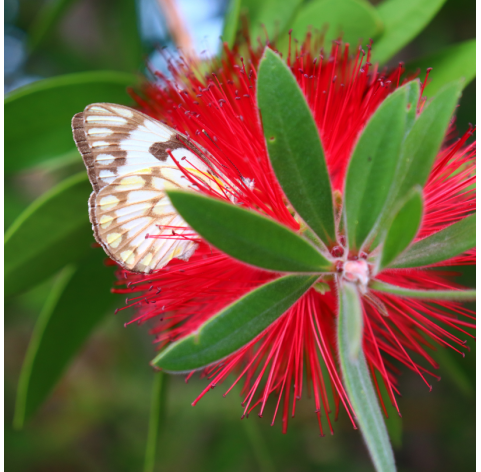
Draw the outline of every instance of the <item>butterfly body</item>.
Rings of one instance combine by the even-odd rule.
[[[146,273],[162,268],[174,257],[188,259],[197,247],[195,241],[182,235],[192,232],[172,206],[165,192],[168,188],[191,188],[191,184],[177,164],[182,160],[186,169],[201,177],[212,173],[206,151],[192,144],[186,136],[136,110],[119,105],[99,103],[87,106],[83,112],[75,115],[72,121],[72,128],[75,141],[85,163],[93,190],[89,200],[89,215],[95,237],[110,257],[124,268],[136,272]]]

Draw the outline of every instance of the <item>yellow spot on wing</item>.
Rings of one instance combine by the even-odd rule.
[[[146,266],[148,266],[152,260],[153,256],[152,253],[148,253],[140,262],[142,264]]]
[[[109,195],[104,197],[100,200],[99,204],[102,208],[102,210],[106,211],[111,209],[115,207],[118,204],[119,200],[118,198],[112,195]]]
[[[102,229],[107,229],[111,224],[113,220],[113,218],[109,216],[103,214],[99,221],[100,225]]]
[[[117,248],[122,240],[122,235],[118,233],[109,233],[107,236],[107,243],[113,248]]]
[[[120,183],[122,185],[142,184],[144,183],[144,179],[141,177],[137,175],[132,175],[134,176],[129,176],[122,179]]]
[[[130,118],[134,115],[133,114],[130,110],[118,107],[112,107],[114,106],[110,107],[117,113],[128,118]]]
[[[127,251],[123,251],[120,255],[121,259],[127,264],[131,264],[133,263],[135,259],[135,255],[133,250],[125,250]]]
[[[137,175],[131,175],[133,176],[128,176],[123,178],[117,186],[116,186],[119,191],[124,191],[131,190],[140,189],[145,186],[145,181],[141,176]]]

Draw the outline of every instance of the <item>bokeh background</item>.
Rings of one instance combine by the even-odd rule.
[[[89,471],[116,472],[142,470],[144,458],[153,375],[149,364],[155,350],[147,326],[124,325],[132,314],[124,310],[114,317],[114,308],[124,304],[123,298],[116,299],[47,401],[21,431],[12,427],[18,379],[34,325],[53,283],[53,278],[18,296],[7,299],[5,314],[5,470],[24,472]],[[270,418],[259,419],[256,415],[241,421],[240,397],[235,389],[225,399],[223,385],[210,392],[193,408],[191,403],[205,386],[205,380],[194,377],[186,384],[181,376],[168,378],[159,441],[157,470],[174,471],[368,471],[373,469],[359,433],[354,431],[343,411],[335,427],[335,435],[320,438],[311,401],[302,399],[297,417],[290,423],[287,435],[281,435],[280,423],[270,428]],[[5,0],[5,93],[43,78],[70,73],[103,69],[122,71],[143,70],[146,59],[162,71],[167,68],[157,47],[174,47],[165,18],[156,0],[139,0],[135,3],[115,0]],[[438,352],[440,383],[436,382],[431,394],[417,375],[405,369],[400,381],[403,396],[399,401],[403,419],[389,419],[399,471],[469,471],[475,468],[475,344],[470,342],[471,351],[465,359],[445,350]],[[391,65],[428,55],[451,44],[475,38],[475,0],[448,0],[425,30],[390,61]],[[7,177],[5,188],[5,228],[9,226],[27,205],[65,177],[82,170],[82,162],[74,160],[67,165],[38,167]],[[179,10],[199,56],[209,56],[218,53],[227,3],[223,0],[177,0]],[[458,131],[463,132],[475,119],[475,82],[465,89],[457,116]],[[463,268],[462,279],[468,285],[474,285],[474,270]],[[86,298],[92,289],[87,284],[83,288]],[[71,334],[67,329],[63,334],[67,343]],[[141,41],[131,39],[138,34]]]

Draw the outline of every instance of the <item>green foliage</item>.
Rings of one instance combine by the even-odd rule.
[[[392,267],[399,268],[420,267],[448,260],[476,246],[476,215],[473,214],[424,239],[415,243],[396,259]]]
[[[357,143],[352,155],[347,172],[345,192],[345,214],[348,239],[350,248],[360,248],[373,229],[379,217],[396,178],[395,172],[397,167],[402,143],[405,132],[407,110],[407,92],[410,87],[408,83],[389,96],[378,108],[365,127]]]
[[[351,344],[353,336],[352,319],[362,319],[363,311],[359,294],[356,286],[350,283],[345,283],[340,286],[339,297],[338,332],[337,331],[338,350],[344,386],[356,415],[357,421],[374,465],[378,472],[394,472],[396,469],[394,461],[394,457],[386,428],[367,366],[363,350],[358,349],[357,357],[353,357]]]
[[[158,355],[152,362],[152,364],[169,372],[186,372],[206,366],[224,358],[244,346],[285,313],[313,284],[316,280],[317,276],[287,275],[266,284],[250,292],[224,309],[200,326],[196,332],[172,344]]]
[[[86,255],[90,250],[91,245],[94,241],[91,226],[88,219],[87,203],[91,188],[86,173],[82,173],[65,180],[31,204],[17,219],[8,230],[5,236],[5,295],[9,296],[17,294],[30,288],[54,274],[67,264],[77,261]]]
[[[270,49],[266,50],[260,65],[258,75],[258,100],[269,157],[277,177],[288,199],[310,228],[328,245],[335,240],[335,230],[332,191],[322,146],[316,124],[304,96],[293,75],[281,58]]]
[[[265,269],[288,272],[324,272],[332,271],[332,264],[317,250],[308,242],[284,226],[255,212],[192,192],[176,191],[172,190],[167,192],[172,203],[178,212],[192,228],[206,240],[222,251],[242,261]]]
[[[474,378],[471,378],[457,359],[457,357],[463,360],[459,353],[452,351],[449,347],[439,346],[433,354],[433,357],[440,366],[440,374],[447,377],[466,398],[473,397],[475,393]]]
[[[135,85],[138,79],[130,74],[106,71],[96,71],[67,75],[43,80],[16,90],[9,94],[5,101],[5,173],[13,173],[40,164],[49,159],[63,156],[75,150],[70,123],[74,114],[82,111],[88,104],[98,102],[108,102],[124,104],[130,104],[131,100],[126,91],[126,87]]]
[[[69,265],[60,272],[38,319],[25,358],[20,377],[15,410],[14,426],[21,429],[24,424],[36,411],[45,400],[61,377],[63,373],[109,308],[113,306],[114,296],[109,293],[112,282],[112,270],[102,266],[102,260],[106,257],[101,249],[91,249],[87,257],[76,265]]]
[[[47,2],[43,4],[38,14],[32,23],[29,30],[29,50],[32,52],[39,48],[44,40],[52,31],[66,10],[76,0],[52,0],[54,1]]]
[[[407,73],[415,73],[419,69],[422,76],[428,68],[432,68],[429,78],[429,82],[422,95],[429,98],[434,96],[442,87],[449,83],[460,79],[464,79],[463,86],[466,87],[474,78],[476,74],[476,40],[474,39],[449,46],[440,51],[425,57],[409,62],[406,66]]]
[[[325,45],[330,45],[330,41],[338,39],[342,34],[342,40],[351,44],[355,47],[361,38],[365,44],[371,38],[375,39],[383,31],[383,23],[381,18],[377,11],[368,1],[362,0],[314,0],[305,4],[299,12],[292,25],[293,33],[293,37],[302,41],[310,28],[320,30],[325,26],[329,26],[325,38]]]
[[[391,224],[386,236],[382,249],[382,254],[380,267],[383,268],[388,266],[393,261],[407,248],[414,239],[418,231],[421,224],[423,213],[423,204],[422,189],[416,186],[408,195],[394,216]]]
[[[378,14],[384,25],[384,31],[382,35],[376,42],[373,51],[373,60],[377,62],[383,63],[387,61],[393,56],[418,34],[428,24],[444,3],[447,0],[384,0],[377,8]]]
[[[140,20],[137,11],[139,7],[137,0],[118,0],[113,4],[113,8],[107,9],[107,18],[114,13],[114,17],[109,29],[109,34],[118,34],[118,47],[121,53],[113,55],[120,61],[118,69],[128,71],[137,71],[143,64],[144,59],[143,56],[144,49],[141,41],[139,27]],[[132,86],[137,82],[132,80],[128,86]]]

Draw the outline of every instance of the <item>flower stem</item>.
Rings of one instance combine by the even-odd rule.
[[[353,358],[350,343],[351,337],[349,324],[352,320],[363,316],[362,306],[357,287],[351,283],[342,283],[339,288],[338,344],[340,364],[345,387],[356,417],[356,421],[362,434],[373,463],[377,472],[395,472],[396,468],[393,453],[388,434],[368,369],[363,349],[359,349],[357,357]]]
[[[159,372],[154,375],[152,390],[151,407],[149,420],[149,424],[146,449],[144,467],[144,472],[153,472],[155,468],[156,454],[159,434],[161,423],[164,418],[166,390],[168,377],[163,372]]]

